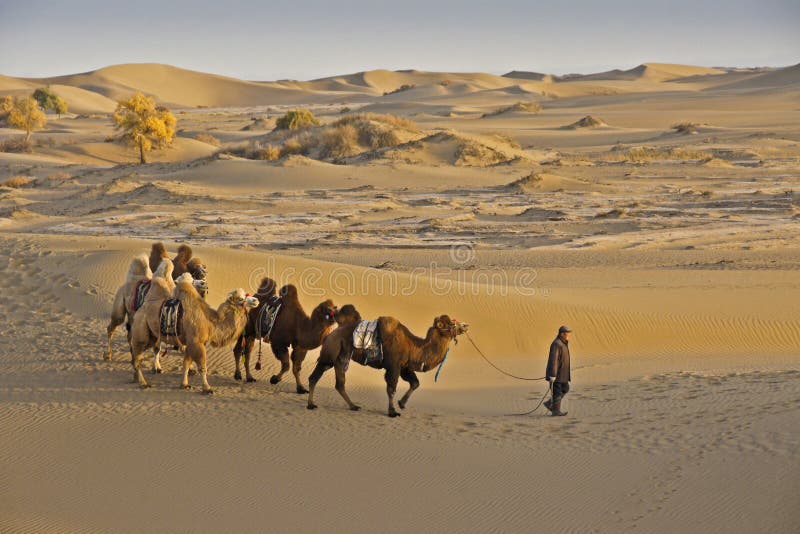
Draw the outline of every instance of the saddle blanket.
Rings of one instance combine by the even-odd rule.
[[[282,306],[282,299],[278,296],[271,296],[265,305],[262,309],[257,326],[258,329],[256,334],[259,338],[263,338],[268,341],[278,315]]]
[[[167,336],[178,337],[181,333],[181,321],[183,313],[182,306],[179,299],[172,299],[167,300],[163,304],[160,313],[160,330],[162,336]]]
[[[135,286],[133,290],[132,297],[130,305],[132,314],[134,313],[142,306],[151,287],[151,279],[141,279]]]
[[[366,365],[379,366],[383,359],[382,343],[380,337],[380,331],[378,327],[378,320],[366,321],[360,322],[356,327],[353,333],[353,344],[354,350],[351,356],[353,360],[362,365]],[[349,367],[349,357],[345,367]]]

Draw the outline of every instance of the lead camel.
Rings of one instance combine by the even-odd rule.
[[[435,318],[424,339],[417,337],[406,327],[393,317],[378,317],[378,330],[381,342],[383,356],[381,360],[368,363],[370,367],[385,370],[388,400],[388,415],[394,418],[401,414],[394,408],[394,398],[399,378],[409,383],[409,389],[398,402],[399,408],[404,409],[411,395],[420,385],[416,372],[428,372],[438,367],[445,358],[450,342],[467,331],[469,325],[452,320],[448,315],[442,315]],[[357,410],[361,408],[351,401],[345,389],[345,369],[349,359],[353,356],[358,357],[358,351],[363,349],[354,349],[353,340],[353,332],[358,321],[343,322],[342,327],[336,329],[324,340],[317,364],[309,378],[309,388],[308,409],[314,409],[318,406],[313,401],[314,391],[317,383],[323,374],[333,366],[336,374],[336,389],[347,403],[351,410]]]

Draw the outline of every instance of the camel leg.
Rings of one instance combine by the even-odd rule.
[[[139,342],[135,342],[131,344],[131,362],[133,369],[133,383],[138,383],[142,389],[151,387],[146,381],[141,370],[141,363],[142,355],[147,348],[147,344]]]
[[[414,390],[416,390],[419,386],[419,381],[415,373],[410,369],[406,368],[401,371],[401,378],[405,381],[409,383],[410,387],[408,391],[404,395],[398,402],[400,409],[405,409],[407,402]]]
[[[394,406],[394,398],[400,373],[398,368],[386,368],[385,379],[387,386],[387,393],[389,402],[388,407],[388,413],[389,417],[399,417],[401,414],[397,412]]]
[[[250,356],[255,342],[255,338],[246,338],[246,342],[244,348],[244,356],[245,378],[246,382],[256,382],[256,379],[252,375],[250,369]]]
[[[307,350],[298,348],[294,348],[291,355],[292,367],[292,372],[295,378],[296,384],[296,390],[298,394],[304,394],[308,393],[308,389],[305,388],[302,383],[299,375]]]
[[[241,334],[234,345],[233,352],[235,363],[235,367],[234,380],[241,380],[242,378],[240,367],[240,360],[242,355],[244,351],[243,346],[246,341],[246,337],[245,334]]]
[[[269,382],[274,385],[280,382],[284,374],[289,371],[290,366],[290,362],[288,346],[279,346],[271,345],[272,351],[276,358],[280,360],[281,364],[281,369],[278,374],[272,375]]]
[[[162,369],[160,359],[163,356],[165,356],[168,350],[168,346],[160,340],[154,345],[154,356],[152,372],[154,374],[158,374],[162,373]]]
[[[184,353],[183,364],[183,374],[181,386],[182,389],[191,389],[191,385],[189,383],[189,373],[192,362],[192,358],[189,354],[188,348]]]
[[[202,394],[213,394],[214,392],[207,380],[207,365],[206,350],[204,345],[198,345],[192,352],[192,358],[195,362],[203,382],[202,389]]]
[[[334,366],[335,374],[335,388],[349,406],[350,410],[355,411],[360,410],[360,406],[353,403],[346,391],[345,386],[345,376],[344,363],[338,360],[337,361]]]
[[[107,328],[108,343],[106,351],[103,356],[104,360],[108,361],[112,359],[112,340],[116,330],[124,321],[124,317],[120,318],[112,314],[112,316]]]
[[[328,362],[318,361],[314,369],[309,377],[309,394],[307,408],[310,410],[316,409],[317,405],[313,402],[313,398],[316,385],[326,371],[330,369],[333,366]]]

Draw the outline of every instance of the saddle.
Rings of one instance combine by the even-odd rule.
[[[278,296],[271,296],[268,300],[266,304],[262,309],[256,324],[256,335],[259,339],[263,339],[268,342],[276,320],[282,307],[282,298]]]
[[[160,331],[162,336],[167,337],[178,337],[182,334],[181,323],[183,312],[182,306],[179,299],[174,298],[165,301],[162,305],[160,312]]]
[[[132,293],[132,297],[130,305],[130,309],[131,313],[135,313],[143,304],[148,293],[151,287],[151,279],[142,279],[135,285]]]
[[[360,322],[356,327],[353,333],[353,345],[354,349],[350,357],[352,360],[361,365],[376,367],[380,367],[383,359],[383,354],[380,330],[378,327],[378,320],[369,321],[365,320]],[[349,360],[346,365],[349,366]]]

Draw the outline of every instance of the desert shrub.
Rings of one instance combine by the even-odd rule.
[[[304,154],[305,146],[296,138],[291,138],[284,142],[284,143],[280,150],[281,157],[292,155]]]
[[[342,114],[350,113],[352,108],[345,106],[341,108],[340,107],[339,113]]]
[[[0,186],[12,188],[20,188],[25,187],[33,183],[36,180],[32,177],[26,176],[15,176],[0,182]]]
[[[299,109],[291,110],[281,117],[277,119],[275,130],[295,130],[319,125],[320,123],[310,110],[301,108]]]
[[[256,159],[270,161],[275,161],[281,157],[281,153],[279,148],[271,144],[268,144],[264,146],[254,150],[252,159]]]
[[[678,133],[685,134],[697,134],[700,126],[699,124],[691,122],[683,122],[675,124],[671,127],[674,130]]]
[[[202,133],[195,135],[194,139],[201,142],[209,144],[214,146],[219,147],[221,144],[220,140],[212,135]]]
[[[13,153],[28,153],[32,152],[32,144],[24,137],[20,137],[18,138],[11,138],[0,142],[0,152]]]
[[[38,103],[41,108],[45,110],[50,110],[56,113],[60,116],[68,111],[68,106],[65,100],[52,91],[50,88],[39,88],[34,91],[32,96]]]
[[[537,102],[527,101],[519,101],[512,105],[498,108],[489,113],[485,113],[482,117],[489,117],[498,115],[509,112],[518,112],[537,113],[541,111],[542,109],[541,105]]]
[[[415,87],[415,85],[411,84],[404,84],[399,87],[391,91],[385,91],[382,96],[385,96],[409,90]]]
[[[0,98],[0,125],[7,125],[8,117],[14,106],[14,99],[11,95],[7,95]]]
[[[396,115],[367,113],[359,113],[345,116],[332,123],[333,128],[348,125],[353,126],[357,131],[359,144],[374,149],[399,145],[401,141],[396,131],[398,129],[418,131],[418,127],[413,121]]]
[[[439,84],[440,85],[444,87],[446,87],[452,84],[453,83],[451,80],[447,79],[440,81]]]
[[[634,162],[641,162],[657,160],[700,160],[711,156],[705,152],[679,148],[632,147],[626,151],[621,151],[621,157],[617,156],[613,159],[620,160],[626,160]]]
[[[319,144],[321,158],[339,159],[353,155],[359,151],[359,133],[355,126],[349,124],[345,124],[323,131],[320,137]]]
[[[465,141],[460,144],[457,149],[455,155],[455,164],[460,166],[467,165],[476,165],[480,166],[496,164],[505,161],[508,159],[504,154],[485,145],[472,141]]]
[[[508,145],[513,148],[517,149],[521,148],[520,144],[513,138],[510,136],[501,132],[490,132],[489,135],[490,135],[503,143]]]

